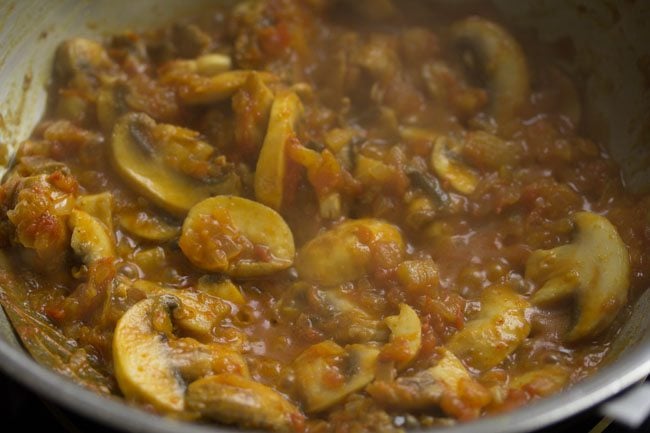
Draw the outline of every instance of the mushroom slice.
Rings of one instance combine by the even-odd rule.
[[[110,134],[115,124],[119,118],[130,110],[127,100],[130,91],[128,86],[124,80],[112,80],[104,83],[101,87],[98,92],[96,107],[97,119],[102,130],[106,135]]]
[[[232,66],[232,61],[230,57],[224,54],[214,53],[210,54],[206,54],[190,60],[176,60],[167,64],[166,70],[185,71],[205,76],[214,76],[230,70]]]
[[[280,215],[272,209],[261,204],[247,199],[230,196],[220,196],[207,199],[199,203],[192,208],[184,222],[179,244],[184,254],[195,266],[210,272],[223,272],[234,277],[250,277],[266,275],[290,267],[293,262],[295,251],[293,236],[290,229]]]
[[[526,310],[531,306],[524,298],[516,293],[508,285],[494,285],[485,289],[480,298],[481,310],[477,317],[469,322],[448,341],[447,348],[473,368],[484,371],[498,365],[520,345],[530,332],[530,323],[526,316]]]
[[[252,72],[247,70],[245,71],[230,71],[208,78],[203,78],[199,81],[192,82],[190,86],[181,90],[180,95],[182,101],[188,104],[194,105],[203,104],[209,104],[225,100],[229,98],[244,85]],[[256,72],[264,82],[270,82],[276,79],[275,75],[265,72]]]
[[[404,256],[405,246],[401,233],[397,227],[384,221],[376,219],[360,219],[347,221],[313,239],[304,246],[298,255],[296,267],[301,276],[308,280],[327,285],[334,285],[354,280],[364,275],[374,267],[377,253],[382,250],[384,266],[389,267],[393,265],[397,266]]]
[[[169,350],[168,357],[170,358],[172,368],[183,378],[186,383],[211,375],[225,373],[235,374],[245,377],[249,377],[249,370],[246,361],[238,350],[238,347],[230,347],[230,345],[215,343],[204,344],[192,338],[179,338],[177,339],[171,339],[166,343]]]
[[[333,342],[328,340],[310,347],[301,354],[294,362],[294,367],[297,385],[305,402],[306,411],[313,413],[319,412],[343,400],[346,396],[363,388],[374,379],[379,349],[367,345],[353,344],[344,348]]]
[[[464,195],[469,195],[473,193],[478,185],[479,179],[476,173],[468,167],[458,161],[458,154],[460,145],[454,140],[445,136],[441,136],[436,139],[433,151],[432,151],[430,160],[431,166],[437,175],[442,179],[450,184],[455,190]]]
[[[59,79],[60,79],[69,86],[90,94],[99,86],[101,77],[111,75],[117,71],[117,65],[111,60],[103,46],[98,42],[82,38],[74,38],[64,42],[58,47],[54,64],[55,71]]]
[[[234,129],[234,137],[238,148],[244,157],[250,157],[257,158],[266,134],[272,105],[274,100],[274,94],[265,84],[257,73],[252,73],[239,91],[233,96],[232,103],[232,108],[235,116]]]
[[[175,328],[182,329],[184,333],[204,335],[211,331],[229,310],[227,305],[216,298],[186,293],[170,293],[169,289],[154,288],[152,296],[137,303],[120,318],[115,329],[113,340],[113,357],[117,382],[122,392],[127,398],[150,404],[156,409],[164,413],[179,413],[185,409],[185,382],[214,374],[233,373],[248,376],[248,367],[237,346],[214,343],[202,343],[192,338],[176,338],[173,333]]]
[[[165,242],[175,238],[180,234],[180,226],[170,224],[162,218],[154,213],[143,210],[139,211],[129,211],[121,212],[118,219],[121,227],[131,234],[143,239],[156,242]]]
[[[98,219],[81,210],[75,209],[71,212],[68,222],[69,227],[72,231],[70,242],[73,249],[77,255],[81,257],[84,264],[88,265],[101,259],[106,258],[115,257],[115,247],[112,234],[104,224]]]
[[[178,90],[178,96],[183,103],[190,105],[200,105],[211,104],[224,101],[228,99],[245,84],[251,74],[256,73],[266,83],[277,80],[276,76],[268,72],[244,70],[235,70],[222,72],[209,76],[202,75],[209,69],[215,69],[213,61],[198,62],[194,65],[183,62],[173,62],[165,66],[161,72],[161,83],[166,84],[173,84]]]
[[[304,282],[299,281],[286,290],[281,297],[276,310],[281,319],[294,323],[298,320],[306,319],[317,329],[339,344],[377,342],[386,342],[389,337],[389,330],[384,321],[362,308],[356,299],[339,288],[330,288],[323,290]]]
[[[83,195],[77,198],[77,206],[83,211],[96,218],[104,224],[109,231],[109,233],[113,233],[113,218],[112,214],[113,206],[113,198],[112,194],[108,192],[89,195]]]
[[[300,276],[307,280],[321,284],[332,286],[355,280],[366,274],[377,265],[376,260],[381,251],[383,267],[397,266],[403,259],[405,252],[405,245],[400,231],[396,226],[377,219],[360,219],[347,221],[319,235],[307,243],[300,251],[296,259],[296,267]]]
[[[527,101],[530,91],[530,82],[527,64],[523,51],[515,39],[502,26],[483,18],[474,16],[462,20],[452,25],[450,34],[452,42],[461,52],[464,61],[472,72],[485,80],[490,99],[489,106],[489,111],[500,126],[517,116],[518,111]]]
[[[211,342],[219,324],[231,311],[230,306],[220,298],[208,293],[173,289],[168,288],[147,280],[140,279],[132,282],[131,286],[150,297],[166,295],[173,297],[182,303],[182,308],[174,310],[173,320],[176,327],[182,330],[183,334],[201,341]]]
[[[396,362],[396,366],[400,370],[404,369],[415,358],[419,352],[421,347],[421,322],[416,312],[408,304],[400,304],[400,310],[398,315],[386,317],[385,322],[391,332],[390,340],[382,349],[380,357],[382,361],[390,360]]]
[[[577,232],[572,243],[548,250],[536,250],[529,258],[526,265],[526,278],[530,279],[541,286],[531,298],[532,303],[543,306],[558,302],[572,296],[575,301],[575,324],[565,337],[568,342],[595,336],[610,325],[626,301],[628,292],[630,273],[630,261],[626,246],[611,223],[606,218],[590,212],[578,212],[574,217]]]
[[[155,128],[161,126],[166,136],[171,125],[158,124],[148,116],[142,113],[129,113],[119,119],[114,128],[111,142],[112,162],[119,175],[141,194],[162,208],[176,215],[184,216],[191,207],[205,198],[218,194],[238,194],[240,187],[239,177],[233,173],[226,173],[220,178],[215,178],[208,182],[204,182],[169,165],[158,150],[154,141]],[[192,138],[183,133],[179,143],[171,143],[183,147]],[[173,141],[174,137],[165,137]],[[208,171],[210,162],[206,161],[208,165]]]
[[[118,322],[115,330],[113,342],[113,355],[116,379],[122,392],[127,398],[149,403],[156,409],[166,413],[182,412],[185,406],[185,384],[172,366],[164,333],[157,331],[155,323],[157,316],[168,316],[174,308],[179,306],[178,298],[167,295],[157,297],[142,300],[129,309]]]
[[[472,377],[459,359],[451,352],[443,347],[437,350],[440,358],[435,365],[412,376],[400,377],[391,382],[383,381],[377,381],[367,386],[367,392],[376,400],[390,407],[407,411],[429,410],[433,407],[441,407],[447,414],[462,419],[469,419],[479,417],[480,409],[490,402],[489,392]]]
[[[303,111],[303,106],[298,96],[293,92],[283,92],[276,96],[271,107],[267,132],[262,145],[256,167],[254,183],[254,189],[257,200],[277,210],[282,207],[284,181],[286,166],[286,149],[290,140],[296,140],[295,126]]]
[[[236,305],[241,306],[246,304],[246,298],[240,287],[239,287],[228,278],[220,278],[214,275],[204,275],[198,279],[197,289],[199,292],[208,294],[223,299]]]
[[[304,416],[299,409],[290,402],[281,394],[269,387],[238,375],[230,374],[221,374],[204,378],[191,383],[188,388],[186,400],[189,409],[199,413],[203,416],[220,422],[231,423],[246,428],[268,429],[277,432],[294,432],[303,422]]]

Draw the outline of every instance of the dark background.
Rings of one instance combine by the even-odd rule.
[[[36,395],[0,371],[0,421],[3,432],[26,431],[30,432],[41,431],[45,425],[47,433],[119,433],[114,430],[96,424],[89,420],[74,414]],[[637,430],[631,430],[614,423],[603,429],[602,418],[596,411],[588,411],[567,421],[550,427],[538,433],[644,433],[650,432],[650,419]]]

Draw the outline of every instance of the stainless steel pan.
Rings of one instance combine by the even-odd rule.
[[[650,3],[641,0],[628,2],[561,0],[495,0],[495,4],[512,23],[523,30],[533,32],[543,41],[572,45],[574,56],[564,66],[571,69],[583,84],[586,128],[594,138],[608,144],[612,154],[623,168],[628,187],[635,191],[650,191],[650,28],[646,24],[650,18]],[[0,0],[0,168],[9,161],[17,143],[26,138],[44,110],[46,96],[45,85],[49,76],[53,52],[59,42],[71,36],[100,36],[127,28],[138,29],[164,23],[183,14],[191,13],[215,0],[114,0],[110,1],[64,0]],[[450,433],[501,433],[531,431],[548,425],[596,405],[630,386],[650,373],[650,290],[634,304],[632,315],[614,344],[613,355],[598,373],[563,393],[532,404],[508,414],[484,419],[444,430]],[[118,400],[98,396],[35,363],[24,351],[16,339],[6,318],[0,309],[0,368],[28,387],[57,403],[114,427],[135,432],[197,433],[232,429],[183,424],[151,415],[126,405]],[[443,4],[452,0],[436,0]]]

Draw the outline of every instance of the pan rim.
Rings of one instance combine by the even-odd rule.
[[[436,430],[448,433],[517,433],[531,431],[546,427],[597,405],[630,387],[650,374],[650,335],[646,335],[642,340],[611,364],[604,367],[594,374],[565,391],[529,404],[505,414],[481,418],[451,427],[415,430],[428,432]],[[88,390],[59,374],[39,364],[26,353],[16,349],[0,338],[0,369],[27,388],[53,402],[89,418],[123,431],[154,433],[181,433],[238,432],[243,430],[225,426],[196,424],[178,421],[149,413],[121,401]]]

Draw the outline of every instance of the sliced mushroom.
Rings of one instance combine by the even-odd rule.
[[[155,314],[169,314],[170,310],[178,306],[178,300],[171,296],[163,296],[141,301],[129,309],[118,322],[115,330],[113,342],[113,355],[116,379],[123,394],[128,398],[149,403],[162,412],[181,412],[185,406],[185,384],[174,369],[168,355],[169,350],[165,342],[164,334],[156,331],[154,323]]]
[[[463,140],[462,153],[463,159],[475,167],[481,170],[502,170],[516,165],[524,155],[525,151],[523,147],[512,141],[506,141],[493,134],[481,130],[468,133]]]
[[[221,194],[238,194],[241,187],[239,177],[233,172],[227,172],[220,178],[215,178],[208,182],[203,182],[173,168],[163,159],[154,142],[154,129],[159,126],[153,119],[142,113],[129,113],[119,119],[114,128],[111,142],[112,160],[115,169],[122,177],[126,181],[141,194],[162,208],[176,215],[184,216],[189,209],[197,203],[212,195]],[[184,146],[181,141],[178,146]],[[161,125],[164,127],[172,125]]]
[[[479,179],[477,174],[470,168],[459,161],[460,144],[457,141],[448,137],[442,136],[437,138],[431,156],[430,163],[432,168],[439,177],[450,184],[455,190],[464,195],[469,195],[473,193],[478,185]]]
[[[142,210],[137,211],[124,211],[119,214],[118,220],[121,227],[129,233],[143,239],[156,242],[165,242],[175,238],[180,234],[180,226],[174,225],[167,222],[160,216],[152,212]]]
[[[97,98],[96,110],[97,114],[97,119],[102,130],[105,134],[109,135],[118,119],[123,115],[130,111],[130,107],[127,101],[128,96],[130,91],[128,86],[124,80],[111,80],[104,83],[99,90]]]
[[[206,72],[210,68],[215,69],[212,61],[204,61],[202,65],[197,61],[196,65],[185,62],[173,62],[165,66],[161,72],[161,83],[170,84],[177,88],[179,98],[184,103],[190,105],[203,105],[221,102],[230,98],[245,84],[251,74],[256,73],[265,82],[272,82],[277,80],[276,76],[268,72],[244,70],[234,70],[217,73],[216,75],[206,76],[200,72]],[[204,67],[204,71],[199,70]]]
[[[281,208],[283,200],[283,194],[286,165],[286,150],[290,140],[297,140],[295,130],[296,124],[303,112],[303,106],[298,96],[293,91],[276,94],[270,113],[267,132],[257,162],[254,183],[255,195],[258,201],[277,210]]]
[[[485,81],[490,100],[489,105],[489,112],[501,126],[517,116],[518,112],[527,101],[530,91],[530,84],[528,69],[525,57],[521,48],[515,39],[502,26],[483,18],[473,16],[462,20],[452,25],[450,34],[453,45],[461,51],[462,59],[473,74],[477,75]]]
[[[611,223],[606,218],[590,212],[578,212],[574,217],[577,231],[572,243],[548,250],[536,250],[529,258],[526,265],[526,277],[542,286],[532,296],[531,300],[535,305],[546,306],[573,296],[575,304],[575,324],[565,337],[568,342],[595,336],[609,326],[627,300],[630,275],[630,260],[626,246]]]
[[[244,156],[257,158],[260,149],[263,143],[269,122],[269,118],[274,99],[274,95],[257,73],[252,73],[239,91],[233,96],[232,103],[233,112],[235,116],[234,127],[234,135],[238,148]]]
[[[319,412],[343,400],[346,396],[363,388],[374,379],[377,359],[380,350],[371,346],[356,344],[347,346],[344,348],[331,341],[324,341],[305,350],[294,362],[296,381],[300,394],[304,398],[306,411],[312,413]]]
[[[297,282],[288,290],[284,292],[276,309],[280,320],[294,323],[298,320],[306,318],[312,326],[328,336],[338,344],[345,344],[375,342],[387,342],[389,335],[389,329],[381,318],[372,314],[361,307],[356,299],[338,288],[330,288],[323,290],[303,282]]]
[[[390,360],[395,362],[398,370],[406,368],[419,352],[421,347],[421,322],[416,312],[408,304],[400,304],[400,310],[398,315],[386,317],[385,322],[391,332],[390,340],[382,349],[380,357],[382,361]]]
[[[167,70],[171,69],[177,71],[185,71],[198,74],[204,76],[214,76],[230,70],[232,66],[232,61],[230,57],[226,55],[217,53],[206,54],[190,60],[176,60],[166,65]]]
[[[246,362],[237,350],[220,344],[204,344],[190,338],[175,339],[173,334],[174,324],[184,329],[206,322],[212,323],[211,317],[208,313],[202,314],[203,318],[197,318],[197,311],[201,311],[199,305],[190,306],[188,301],[192,297],[161,294],[142,300],[129,309],[118,321],[113,338],[113,356],[116,379],[121,390],[127,398],[150,404],[157,410],[166,413],[182,413],[185,409],[185,394],[186,382],[205,376],[223,373],[234,373],[247,376],[248,372]]]
[[[437,351],[440,358],[434,366],[419,372],[412,376],[399,377],[394,381],[376,381],[369,385],[366,390],[375,399],[383,404],[393,408],[408,411],[430,410],[438,406],[449,415],[462,419],[478,418],[481,408],[490,403],[490,396],[487,390],[472,377],[459,359],[451,352],[443,347]]]
[[[356,158],[356,162],[354,170],[354,178],[358,180],[364,186],[372,188],[389,186],[394,184],[399,175],[399,169],[377,159],[368,157],[360,154]]]
[[[261,204],[247,199],[230,196],[220,196],[204,200],[193,207],[184,222],[179,244],[184,254],[195,266],[210,272],[222,272],[235,277],[249,277],[266,275],[292,266],[295,253],[293,237],[290,229],[280,215],[272,209]]]
[[[231,302],[236,305],[243,305],[246,303],[246,299],[241,289],[228,278],[219,278],[213,275],[205,275],[198,279],[197,291],[218,297],[227,301]]]
[[[103,46],[98,42],[82,38],[74,38],[64,42],[58,47],[54,64],[55,71],[59,79],[69,86],[80,90],[90,96],[98,87],[100,83],[100,78],[104,75],[112,75],[118,66],[111,60]]]
[[[332,286],[355,280],[366,274],[376,266],[377,252],[382,251],[382,266],[389,267],[398,265],[402,260],[405,253],[405,244],[399,229],[393,225],[377,219],[360,219],[347,221],[326,232],[319,235],[303,246],[296,258],[296,268],[301,278],[321,284]]]
[[[81,210],[75,209],[71,212],[68,222],[69,227],[72,232],[70,243],[76,254],[81,257],[84,264],[88,265],[101,259],[113,257],[116,255],[113,235],[103,223],[98,219]]]
[[[448,107],[449,111],[455,115],[460,121],[466,121],[470,124],[475,121],[477,114],[488,104],[488,92],[482,88],[474,87],[467,83],[467,79],[461,76],[456,72],[446,63],[440,60],[433,60],[424,64],[421,69],[421,74],[428,93],[436,104],[442,104]]]
[[[231,313],[231,307],[221,299],[210,294],[191,291],[171,289],[148,280],[139,279],[131,283],[132,288],[136,289],[150,297],[166,295],[172,296],[182,303],[182,308],[175,308],[173,317],[175,325],[182,330],[184,334],[203,342],[211,342],[216,338],[214,334],[217,330],[218,325]]]
[[[243,377],[249,377],[248,365],[240,352],[240,347],[216,343],[203,344],[195,339],[187,338],[170,339],[166,342],[169,349],[168,355],[175,370],[183,379],[186,383],[216,374],[226,373],[239,375]],[[173,314],[177,314],[179,310],[175,310]]]
[[[187,397],[187,405],[190,410],[197,412],[206,417],[214,419],[220,422],[231,423],[246,428],[268,429],[277,432],[294,432],[300,426],[304,419],[302,412],[282,395],[271,388],[243,377],[231,374],[222,374],[204,378],[191,383],[188,388]]]
[[[321,328],[323,329],[336,340],[342,344],[376,342],[384,342],[388,337],[388,330],[386,326],[382,321],[365,310],[356,302],[353,297],[347,296],[339,290],[331,289],[322,292],[321,315],[315,320],[320,322]]]
[[[456,333],[447,344],[447,348],[473,368],[484,371],[498,365],[509,355],[517,349],[530,332],[530,324],[525,311],[531,306],[524,298],[516,293],[508,285],[494,285],[485,289],[480,298],[481,310],[477,317],[465,324],[464,328]]]
[[[111,234],[113,233],[113,217],[112,213],[113,209],[113,195],[109,192],[89,195],[83,195],[77,198],[77,207],[81,210],[96,218],[103,223]]]
[[[399,265],[396,271],[396,276],[399,282],[407,293],[414,294],[423,294],[430,295],[439,284],[439,269],[437,264],[432,260],[406,260]]]

